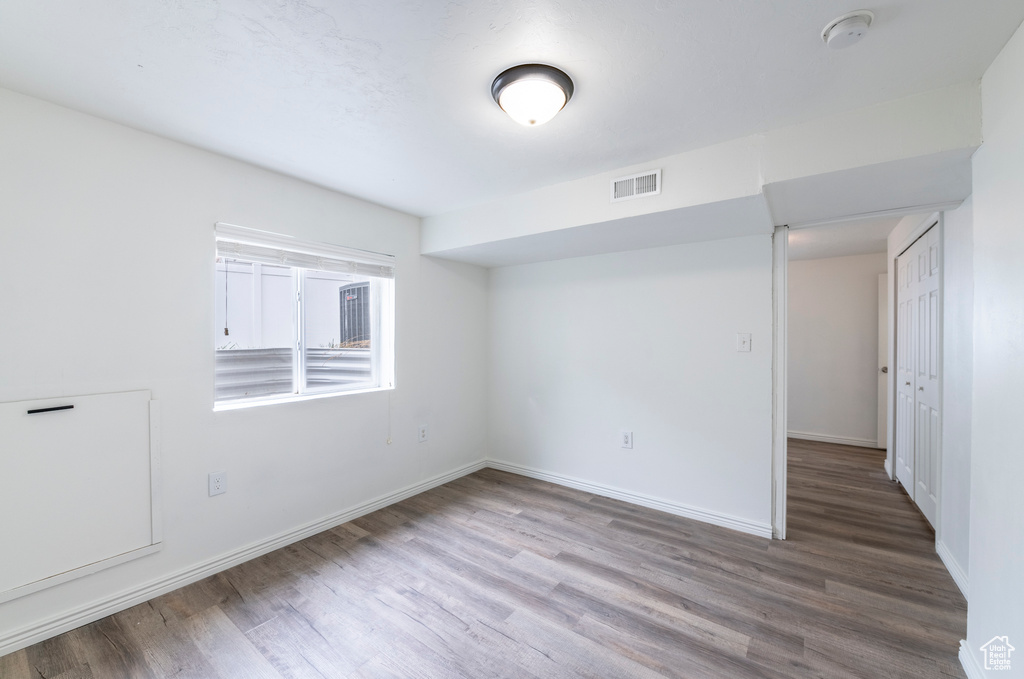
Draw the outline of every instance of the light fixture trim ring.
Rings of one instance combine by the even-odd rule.
[[[517,65],[507,69],[498,75],[492,83],[491,90],[492,97],[497,105],[501,106],[499,100],[503,90],[510,85],[521,80],[534,79],[545,80],[560,88],[565,93],[565,105],[570,101],[574,91],[574,85],[572,79],[563,71],[553,66],[535,63]]]

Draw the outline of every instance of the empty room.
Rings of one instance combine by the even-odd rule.
[[[0,7],[0,679],[246,677],[629,677],[735,678],[1024,677],[1024,313],[1024,5],[1019,0],[725,1],[560,2],[299,0],[141,2],[5,0]]]

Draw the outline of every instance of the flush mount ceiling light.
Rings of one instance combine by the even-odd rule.
[[[825,26],[821,34],[822,39],[830,49],[841,49],[849,46],[859,41],[867,31],[874,19],[874,14],[867,10],[859,10],[838,17]]]
[[[498,105],[515,121],[526,126],[537,126],[549,121],[561,110],[573,95],[574,87],[571,78],[564,72],[554,67],[541,64],[522,64],[508,69],[497,76],[491,85],[491,94]]]

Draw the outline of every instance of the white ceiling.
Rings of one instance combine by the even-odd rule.
[[[862,43],[843,51],[827,51],[818,33],[835,16],[861,7],[851,0],[627,0],[175,0],[169,3],[122,0],[3,0],[0,4],[0,85],[285,173],[418,215],[430,215],[777,127],[979,78],[1024,17],[1024,1],[966,0],[873,0],[876,23]],[[531,60],[557,64],[574,78],[577,92],[568,107],[548,125],[531,130],[511,122],[488,97],[491,79],[506,67]]]
[[[791,230],[788,239],[788,254],[791,261],[847,256],[886,252],[888,236],[900,221],[900,216],[889,218],[865,219],[809,228]]]

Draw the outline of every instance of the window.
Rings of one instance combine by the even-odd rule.
[[[393,305],[394,257],[324,244],[304,242],[289,237],[220,223],[216,226],[215,311],[215,409],[227,409],[349,392],[392,388],[394,384]]]

